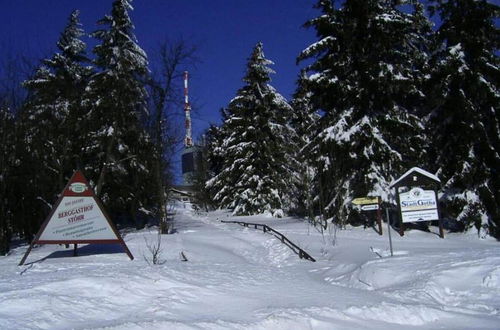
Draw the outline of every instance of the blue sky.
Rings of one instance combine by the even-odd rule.
[[[277,72],[271,84],[287,98],[293,93],[295,81],[299,70],[295,63],[298,53],[315,40],[314,31],[301,28],[306,20],[319,14],[313,7],[316,0],[136,0],[132,2],[134,9],[130,14],[136,28],[135,32],[140,45],[151,57],[160,42],[167,38],[174,39],[182,37],[197,47],[200,62],[191,73],[190,90],[191,97],[198,104],[198,113],[194,114],[194,134],[198,135],[211,122],[219,122],[219,108],[227,105],[241,86],[246,62],[254,45],[260,41],[264,42],[265,55],[276,63],[273,69]],[[112,0],[15,0],[0,0],[0,49],[10,48],[14,54],[22,53],[37,58],[50,55],[56,50],[55,46],[60,33],[66,25],[68,16],[73,9],[79,9],[81,13],[81,20],[86,33],[96,30],[96,21],[110,12]]]
[[[256,42],[263,42],[266,57],[275,62],[271,84],[282,94],[289,99],[295,88],[295,82],[300,69],[296,64],[296,58],[301,51],[316,40],[314,31],[301,27],[307,20],[320,14],[313,7],[317,0],[136,0],[132,2],[134,9],[130,14],[135,27],[135,33],[141,47],[149,54],[151,63],[160,43],[165,40],[182,38],[198,48],[197,56],[200,60],[195,69],[190,71],[190,97],[197,109],[193,116],[193,137],[199,136],[210,123],[220,123],[219,109],[227,105],[241,86],[247,60]],[[110,13],[112,0],[0,0],[0,57],[8,49],[11,54],[22,54],[34,59],[49,57],[56,51],[56,43],[72,10],[79,9],[84,30],[89,33],[97,28],[96,21]],[[89,55],[94,41],[86,39]],[[182,109],[178,109],[181,116]]]

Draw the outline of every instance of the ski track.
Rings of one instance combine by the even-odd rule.
[[[337,246],[327,243],[333,239],[328,233],[324,236],[298,219],[276,219],[259,216],[237,218],[241,221],[265,223],[280,231],[317,259],[316,263],[302,260],[273,236],[254,229],[219,222],[232,217],[222,211],[197,215],[188,209],[177,208],[176,233],[162,237],[162,265],[149,265],[145,260],[148,256],[147,244],[155,242],[156,234],[154,228],[130,233],[124,238],[136,259],[131,261],[117,248],[105,247],[107,253],[100,253],[98,247],[83,246],[79,258],[70,257],[72,251],[58,246],[43,246],[34,249],[24,267],[16,266],[27,246],[14,249],[10,255],[0,258],[0,329],[355,329],[395,329],[408,328],[431,329],[498,329],[500,324],[500,251],[496,242],[490,240],[485,242],[464,235],[446,240],[440,240],[425,233],[411,232],[405,238],[395,237],[396,255],[388,258],[386,237],[380,237],[369,230],[355,229],[337,232]],[[181,250],[188,257],[188,262],[179,261]]]

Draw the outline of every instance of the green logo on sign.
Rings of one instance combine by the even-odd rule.
[[[73,183],[69,186],[69,190],[75,193],[83,193],[86,189],[87,191],[87,187],[85,183],[76,182],[74,183]]]

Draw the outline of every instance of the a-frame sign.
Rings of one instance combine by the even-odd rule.
[[[22,259],[19,265],[23,265],[32,248],[36,244],[75,244],[75,249],[77,244],[89,244],[93,243],[106,244],[120,244],[132,261],[133,256],[105,211],[101,203],[94,193],[81,171],[76,171],[66,186],[51,212],[41,227]]]

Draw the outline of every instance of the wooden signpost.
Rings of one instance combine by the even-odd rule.
[[[35,244],[74,244],[74,254],[76,255],[77,244],[89,244],[93,243],[106,244],[120,244],[131,260],[133,260],[133,256],[113,224],[106,213],[101,203],[94,193],[81,171],[76,171],[64,189],[59,199],[56,203],[51,212],[41,227],[22,259],[19,265],[23,265],[30,252]]]
[[[361,206],[360,207],[361,211],[372,211],[376,210],[377,212],[377,218],[378,232],[381,236],[383,234],[382,229],[381,206],[381,198],[379,197],[360,197],[352,200],[352,204]]]
[[[439,220],[439,236],[444,239],[444,233],[437,200],[437,190],[441,182],[438,177],[418,167],[414,167],[408,171],[389,186],[396,189],[396,196],[400,217],[400,235],[404,236],[404,224],[413,222],[430,221]]]

